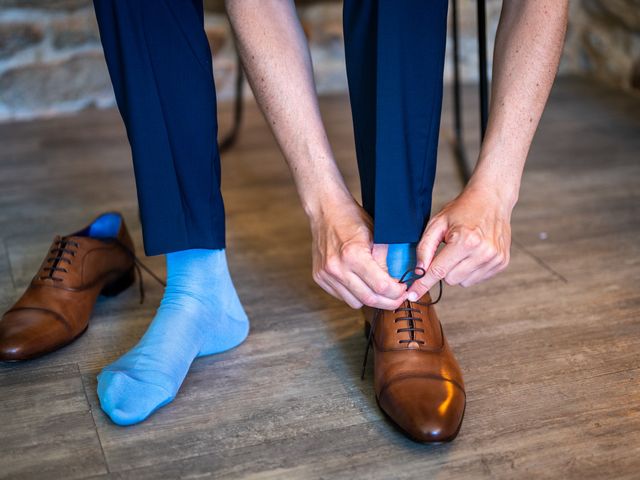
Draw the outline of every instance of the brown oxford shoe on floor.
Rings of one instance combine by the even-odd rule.
[[[135,279],[133,245],[122,217],[119,213],[107,213],[100,216],[84,229],[67,236],[56,237],[39,270],[22,296],[3,316],[0,322],[0,361],[14,361],[32,359],[56,350],[78,338],[87,328],[92,310],[99,294],[110,296],[116,295],[131,285]]]
[[[447,342],[430,297],[428,293],[417,302],[406,301],[395,311],[382,310],[365,307],[365,331],[369,339],[367,350],[372,346],[374,354],[374,382],[376,398],[381,409],[403,430],[416,441],[433,443],[451,441],[456,437],[462,423],[466,402],[464,386],[461,371]]]

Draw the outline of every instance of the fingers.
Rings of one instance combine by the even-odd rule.
[[[323,280],[317,279],[316,280],[316,275],[314,275],[314,280],[318,286],[319,286],[326,292],[335,298],[339,300],[344,300],[340,294],[327,282]]]
[[[497,264],[496,260],[492,259],[485,262],[479,259],[475,256],[471,256],[461,262],[451,270],[444,280],[449,285],[461,285],[466,282],[472,277],[476,277],[482,273],[493,269]]]
[[[416,248],[416,253],[417,261],[416,266],[420,268],[426,269],[431,263],[440,244],[444,239],[447,232],[448,222],[443,217],[434,217],[433,221],[428,224],[422,237]]]
[[[354,308],[359,308],[364,304],[383,309],[397,308],[406,298],[406,288],[388,274],[386,266],[387,245],[374,245],[372,231],[373,227],[370,216],[358,205],[347,202],[343,208],[339,208],[312,225],[313,241],[313,279],[325,290],[332,295],[342,299]]]
[[[509,263],[509,254],[505,255],[498,255],[493,261],[489,262],[482,268],[475,271],[463,280],[458,283],[464,287],[469,287],[493,277],[500,272],[506,269]]]
[[[403,295],[405,294],[406,288],[396,282],[394,283],[400,287],[400,293],[397,297],[389,298],[377,293],[360,277],[352,273],[345,275],[346,287],[355,297],[365,305],[377,308],[388,310],[395,309],[401,304],[404,299]]]
[[[339,294],[335,297],[342,300],[349,305],[352,309],[358,309],[362,307],[363,303],[355,296],[344,286],[338,282],[332,279],[328,279],[327,283]]]
[[[458,285],[467,280],[472,276],[477,276],[479,272],[487,272],[496,266],[501,260],[500,255],[495,247],[488,245],[481,245],[470,251],[470,255],[453,268],[444,279],[448,285]]]
[[[388,244],[383,244],[375,243],[372,248],[372,256],[377,265],[383,270],[388,273],[387,259],[388,249]]]
[[[483,243],[480,247],[471,251],[469,256],[457,265],[446,274],[444,281],[449,285],[459,285],[463,287],[468,287],[489,279],[506,268],[509,262],[509,253],[503,253],[491,244]]]
[[[321,273],[316,281],[323,289],[336,298],[342,300],[354,309],[358,309],[365,305],[388,310],[394,309],[398,307],[405,298],[391,299],[377,294],[360,278],[356,275],[352,273],[347,273],[344,277],[339,279]],[[404,288],[402,292],[404,296]]]
[[[506,268],[509,262],[509,252],[505,243],[500,236],[495,236],[488,239],[482,239],[476,247],[471,252],[470,256],[451,271],[444,280],[450,285],[459,285],[466,287],[473,285],[486,280]]]
[[[399,298],[405,294],[406,288],[391,277],[385,269],[377,262],[381,260],[383,249],[377,249],[376,254],[378,261],[373,257],[372,249],[362,244],[349,244],[342,249],[340,257],[327,262],[324,269],[333,279],[345,287],[364,304],[380,308],[391,303],[385,300],[392,300],[394,304],[400,304],[403,299]],[[383,264],[386,264],[386,256]]]
[[[348,304],[351,308],[356,309],[361,308],[363,305],[351,292],[338,282],[331,277],[325,274],[321,271],[313,274],[314,281],[325,291],[335,298]]]
[[[508,241],[504,235],[492,232],[488,236],[479,228],[471,228],[463,226],[457,226],[449,229],[444,235],[445,247],[435,255],[426,269],[426,273],[424,277],[416,281],[409,290],[408,298],[412,300],[420,298],[438,281],[443,280],[450,285],[470,286],[489,278],[505,268],[509,263]],[[442,225],[434,224],[430,229],[429,225],[423,239],[423,258],[428,258],[430,253],[434,248],[435,239],[441,237]]]
[[[468,252],[458,244],[452,243],[445,246],[435,257],[427,269],[424,276],[414,282],[409,290],[409,300],[416,301],[434,286],[438,282],[445,279],[451,270],[459,263],[466,258]]]
[[[353,308],[359,308],[363,305],[384,309],[395,309],[406,299],[406,287],[392,278],[374,258],[371,250],[365,246],[348,246],[343,249],[341,257],[333,257],[325,262],[314,274],[314,280],[326,291],[337,298],[342,299]],[[378,257],[382,258],[383,248],[377,252]]]
[[[377,262],[357,262],[351,265],[352,272],[360,278],[376,295],[385,297],[389,299],[396,300],[402,296],[406,290],[406,286],[393,279]]]

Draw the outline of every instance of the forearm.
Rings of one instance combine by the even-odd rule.
[[[478,187],[493,190],[511,209],[516,203],[523,169],[531,143],[556,74],[565,35],[567,18],[567,0],[511,0],[504,3],[496,38],[493,71],[493,80],[489,120],[478,163],[469,185],[471,188]]]
[[[336,165],[324,128],[317,103],[309,50],[292,1],[284,0],[226,0],[227,11],[235,36],[244,67],[258,103],[270,126],[292,172],[304,209],[310,217],[318,216],[329,200],[342,201],[352,198]]]

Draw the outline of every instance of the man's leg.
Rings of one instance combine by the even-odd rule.
[[[95,7],[106,58],[120,111],[124,121],[132,150],[145,243],[146,254],[167,254],[167,286],[159,309],[147,332],[133,349],[99,374],[98,391],[102,408],[117,424],[137,423],[174,398],[195,357],[224,351],[241,343],[248,333],[248,320],[237,296],[228,271],[224,247],[224,212],[220,188],[220,165],[217,143],[216,99],[212,73],[211,56],[203,26],[202,0],[167,1],[94,0]]]
[[[447,1],[409,0],[400,4],[391,0],[373,0],[369,2],[344,0],[344,23],[346,59],[358,162],[364,207],[374,219],[374,242],[380,244],[389,244],[388,263],[390,274],[397,278],[415,265],[415,247],[429,218],[431,207],[431,196],[435,174],[442,96],[442,82],[446,37]]]

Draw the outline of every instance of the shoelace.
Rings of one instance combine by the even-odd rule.
[[[396,318],[393,322],[408,321],[409,327],[400,328],[396,329],[396,333],[408,332],[411,338],[407,340],[399,340],[400,344],[415,342],[419,344],[424,344],[424,341],[415,339],[415,333],[420,332],[424,333],[424,328],[416,327],[416,322],[422,322],[422,319],[413,315],[415,313],[422,313],[421,309],[413,307],[412,305],[419,305],[425,307],[437,304],[441,300],[443,292],[443,283],[441,279],[439,282],[439,292],[437,298],[429,303],[425,303],[417,301],[413,302],[406,300],[404,304],[393,312],[395,313],[402,312],[407,312],[406,316]],[[376,309],[370,327],[364,357],[361,374],[362,381],[365,375],[369,351],[372,344],[375,327],[381,313],[381,309]],[[420,279],[426,275],[426,271],[420,267],[405,271],[398,283],[406,283],[413,274],[413,281]],[[417,270],[421,270],[419,274],[414,273]]]
[[[67,273],[68,269],[59,265],[65,261],[68,265],[72,265],[72,259],[76,255],[76,250],[69,249],[68,247],[78,248],[80,244],[65,237],[62,237],[54,243],[54,248],[50,249],[49,253],[55,255],[46,259],[49,266],[43,268],[43,271],[48,272],[46,275],[41,275],[39,279],[51,279],[55,281],[62,281],[62,277],[55,276],[55,272]],[[68,258],[69,254],[72,258]]]
[[[56,255],[46,258],[49,265],[42,270],[49,273],[46,275],[41,275],[39,279],[51,279],[55,281],[61,281],[64,279],[55,275],[55,272],[67,273],[68,269],[59,265],[64,262],[71,266],[77,251],[68,247],[79,248],[79,243],[64,237],[56,241],[49,253]],[[111,241],[123,249],[132,258],[138,279],[140,299],[140,305],[144,302],[145,295],[144,284],[141,270],[145,271],[162,286],[166,288],[166,283],[148,267],[142,263],[135,253],[126,245],[116,238],[111,238],[106,241]]]
[[[137,275],[139,280],[139,284],[140,304],[144,303],[145,294],[141,269],[145,270],[151,277],[164,287],[166,287],[166,283],[156,274],[148,267],[142,263],[134,252],[126,245],[122,242],[116,238],[111,239],[126,252],[133,260]]]

